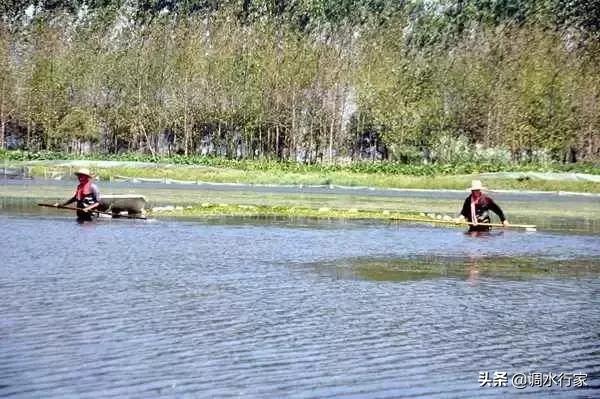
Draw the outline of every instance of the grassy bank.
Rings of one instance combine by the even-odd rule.
[[[125,167],[93,168],[94,173],[102,180],[110,181],[126,178],[140,178],[159,179],[166,182],[173,181],[288,185],[334,185],[354,187],[396,188],[413,189],[449,189],[462,190],[469,186],[472,179],[481,178],[481,174],[445,175],[413,175],[389,173],[369,173],[353,172],[348,170],[295,172],[282,169],[256,170],[249,170],[229,168],[156,165],[156,167]],[[569,181],[522,179],[511,179],[495,177],[484,177],[484,183],[490,190],[561,191],[592,193],[600,193],[600,183],[584,181]],[[32,176],[40,178],[53,178],[57,176],[70,176],[76,168],[63,166],[35,165],[28,168]]]
[[[139,178],[199,182],[293,185],[315,185],[364,186],[382,188],[432,189],[465,189],[473,178],[483,178],[486,185],[492,190],[498,189],[545,191],[563,191],[600,193],[600,183],[587,181],[551,180],[534,179],[529,177],[509,178],[498,176],[481,176],[485,173],[504,172],[575,172],[600,175],[600,166],[592,164],[524,164],[474,163],[417,165],[388,162],[358,162],[350,164],[303,164],[292,162],[279,162],[268,160],[242,160],[197,156],[154,157],[140,154],[92,155],[79,159],[70,154],[51,152],[34,153],[18,151],[0,151],[0,160],[6,166],[23,167],[35,178],[64,178],[71,175],[77,167],[73,163],[89,165],[101,180],[110,180],[126,178]],[[102,161],[118,161],[108,166]]]

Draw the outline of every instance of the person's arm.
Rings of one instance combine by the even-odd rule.
[[[470,197],[467,197],[465,200],[461,211],[460,214],[465,219],[470,221]]]
[[[93,204],[83,209],[86,211],[89,211],[94,209],[100,205],[99,198],[100,200],[100,194],[98,189],[96,185],[92,184],[91,186],[91,190],[92,198],[94,202]]]
[[[66,206],[76,201],[76,197],[74,194],[72,197],[64,202],[60,203],[60,202],[55,203],[54,206]]]
[[[488,206],[490,210],[497,214],[501,221],[503,225],[508,225],[508,222],[502,210],[492,199],[488,197]]]

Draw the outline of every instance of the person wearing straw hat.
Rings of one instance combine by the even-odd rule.
[[[475,232],[490,231],[490,226],[484,225],[480,225],[481,223],[486,224],[490,224],[490,210],[497,214],[504,226],[508,226],[508,222],[501,208],[488,196],[482,192],[485,188],[482,184],[480,180],[473,180],[470,189],[471,193],[465,200],[460,214],[470,223],[469,232]]]
[[[74,202],[77,202],[77,216],[78,222],[91,221],[92,219],[92,210],[99,206],[100,193],[96,185],[92,182],[93,176],[87,168],[80,168],[75,174],[79,181],[78,185],[73,196],[63,203],[56,203],[55,206],[66,206]]]

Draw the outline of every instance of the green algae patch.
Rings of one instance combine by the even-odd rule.
[[[131,194],[145,196],[152,217],[172,216],[205,217],[225,216],[302,218],[311,217],[322,219],[377,219],[381,220],[405,217],[430,218],[432,214],[436,220],[456,217],[467,193],[450,196],[433,191],[424,193],[405,193],[398,195],[392,191],[348,190],[337,188],[319,188],[315,190],[300,187],[284,190],[274,187],[237,186],[233,188],[228,185],[186,185],[133,183],[129,184],[98,181],[101,195],[111,194],[122,195]],[[561,196],[557,195],[543,196],[533,193],[529,198],[509,195],[499,202],[512,224],[535,224],[539,231],[556,231],[575,234],[600,232],[600,203],[595,196]],[[76,181],[24,180],[0,185],[0,208],[11,210],[35,209],[38,202],[51,203],[64,200],[72,196]],[[425,224],[447,228],[456,228],[452,225],[440,225],[433,223],[401,221],[393,222],[400,224]],[[491,192],[491,196],[501,195]]]
[[[188,206],[164,207],[156,207],[149,212],[149,215],[153,217],[184,217],[184,218],[221,216],[244,217],[276,217],[299,218],[336,219],[389,219],[405,217],[414,217],[419,215],[412,213],[395,212],[387,210],[369,210],[353,208],[344,209],[325,207],[316,208],[296,206],[264,205],[246,205],[201,203],[203,204]]]
[[[521,257],[494,256],[488,257],[465,257],[419,256],[395,259],[373,259],[355,258],[336,261],[311,264],[312,267],[322,273],[327,271],[339,278],[378,281],[402,282],[440,278],[453,278],[470,281],[488,278],[498,278],[512,280],[522,280],[534,278],[600,276],[600,261],[587,258],[562,260]]]

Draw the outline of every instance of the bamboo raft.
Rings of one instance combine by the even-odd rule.
[[[470,222],[464,221],[447,220],[437,219],[416,218],[406,217],[394,217],[390,220],[402,221],[406,221],[426,223],[435,223],[452,225],[459,226],[484,226],[491,227],[508,228],[512,228],[525,229],[525,231],[537,231],[536,225],[512,224],[505,225],[501,224],[493,223],[479,223],[475,224]]]
[[[96,209],[88,211],[98,215],[102,215],[114,217],[119,217],[131,219],[139,219],[144,220],[148,219],[144,216],[138,215],[131,215],[127,214],[123,215],[122,214],[116,215],[112,212],[108,212]],[[66,206],[50,204],[42,203],[37,203],[38,206],[51,208],[67,210],[74,211],[84,211],[84,209],[82,208]]]

